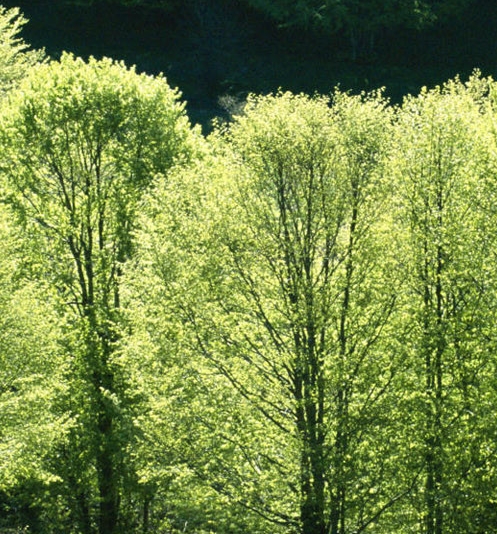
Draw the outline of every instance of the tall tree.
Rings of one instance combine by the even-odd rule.
[[[389,263],[385,196],[387,191],[381,171],[389,135],[391,114],[379,95],[352,97],[338,93],[331,100],[286,94],[250,99],[243,115],[236,118],[227,132],[211,137],[215,155],[157,192],[140,240],[144,248],[136,271],[154,281],[151,302],[162,303],[167,318],[178,322],[169,349],[191,355],[185,380],[203,385],[196,388],[203,400],[191,416],[195,436],[209,435],[208,441],[193,440],[188,464],[219,491],[288,531],[308,534],[364,530],[407,491],[407,486],[386,484],[386,473],[395,471],[387,455],[375,458],[375,468],[367,469],[370,448],[364,445],[365,434],[375,447],[393,431],[384,417],[392,400],[387,395],[397,364],[383,345],[395,302],[396,283],[383,268]],[[155,332],[162,340],[172,332],[154,321]],[[194,459],[208,459],[207,467],[201,469]]]
[[[41,509],[43,500],[57,483],[57,471],[51,468],[49,458],[66,438],[68,431],[68,419],[64,413],[57,409],[57,398],[66,391],[63,379],[65,366],[59,343],[60,333],[57,327],[57,298],[52,289],[42,280],[38,280],[36,250],[28,245],[11,223],[11,213],[1,205],[0,216],[0,237],[2,244],[0,255],[0,474],[0,529],[27,528],[31,522],[31,528],[42,528],[36,517]],[[49,517],[56,510],[46,506],[45,513]]]
[[[0,5],[0,96],[4,96],[27,72],[32,67],[43,60],[45,56],[44,52],[40,50],[31,50],[28,44],[24,42],[20,34],[23,27],[27,21],[17,8],[8,9]]]
[[[118,530],[125,452],[132,430],[126,420],[126,390],[115,357],[119,335],[122,269],[133,250],[132,235],[137,202],[157,172],[165,173],[177,161],[188,157],[193,146],[189,125],[176,91],[170,89],[164,79],[138,75],[121,64],[90,59],[88,63],[66,54],[60,61],[37,67],[11,96],[2,111],[3,172],[8,181],[8,201],[28,230],[37,234],[45,252],[46,277],[66,301],[63,311],[67,327],[66,350],[71,360],[69,381],[72,386],[66,406],[74,420],[71,450],[61,451],[61,458],[67,457],[66,472],[62,472],[70,495],[74,496],[72,512],[81,532],[93,532],[93,523],[98,523],[98,533],[112,534]],[[92,518],[91,509],[98,502],[98,515]]]
[[[377,0],[308,0],[297,2],[290,0],[279,0],[270,2],[266,0],[243,0],[248,4],[268,15],[283,26],[320,29],[333,34],[342,31],[350,41],[352,59],[357,59],[358,55],[369,54],[373,51],[375,38],[381,30],[399,27],[414,27],[419,28],[426,27],[435,22],[445,20],[456,15],[460,15],[472,0],[444,0],[440,1],[426,0],[419,1]]]
[[[404,341],[411,346],[411,369],[416,371],[411,388],[414,400],[412,425],[417,428],[424,475],[424,487],[420,489],[423,531],[429,534],[441,534],[445,532],[480,532],[481,525],[476,526],[460,507],[457,487],[464,483],[468,505],[478,484],[471,475],[482,465],[488,465],[488,458],[477,442],[488,440],[481,432],[482,421],[486,420],[487,384],[495,364],[486,331],[495,314],[494,293],[489,288],[493,275],[487,268],[487,258],[495,244],[494,232],[490,230],[487,183],[490,139],[482,111],[486,82],[475,79],[467,87],[457,81],[405,100],[399,119],[396,160],[402,217],[399,221],[399,236],[405,230],[405,246],[399,245],[407,275],[406,279],[409,296],[407,307],[412,326]]]

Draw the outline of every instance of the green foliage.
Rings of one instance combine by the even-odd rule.
[[[488,498],[495,471],[489,408],[495,393],[491,385],[495,363],[490,332],[495,310],[493,255],[494,194],[493,81],[474,77],[465,85],[458,81],[406,100],[396,116],[378,94],[354,97],[337,92],[330,99],[285,93],[266,97],[250,97],[242,114],[210,136],[211,151],[189,169],[179,169],[145,198],[139,236],[140,247],[130,277],[129,307],[135,328],[127,353],[149,378],[149,418],[140,419],[143,481],[154,485],[158,493],[169,495],[171,525],[188,514],[176,499],[191,499],[189,522],[193,531],[215,527],[221,532],[304,532],[434,532],[442,523],[446,532],[480,532],[494,521],[493,504]],[[206,511],[203,523],[194,511],[199,505]],[[243,508],[258,515],[245,514],[245,525],[239,519]],[[210,497],[204,501],[192,488]]]
[[[249,97],[243,111],[204,140],[190,126],[178,95],[162,77],[145,76],[108,59],[83,61],[65,53],[59,62],[43,63],[17,40],[18,12],[4,11],[5,31],[16,69],[7,72],[1,112],[0,316],[0,529],[96,534],[146,532],[343,534],[347,532],[452,534],[491,532],[496,520],[495,406],[496,234],[496,83],[475,74],[466,84],[457,79],[408,99],[393,109],[379,92],[353,96],[336,90],[330,97],[283,94]],[[344,3],[323,6],[273,2],[270,16],[295,24],[314,24],[333,7],[336,26],[372,30],[388,23],[394,4]],[[422,24],[463,3],[417,3]],[[293,19],[295,6],[309,12],[308,21]]]
[[[319,30],[332,34],[343,32],[350,43],[352,59],[356,60],[359,55],[373,54],[375,37],[380,30],[402,27],[424,28],[438,22],[448,20],[455,15],[459,15],[471,4],[472,0],[445,0],[440,2],[429,0],[420,1],[416,0],[403,1],[393,0],[325,0],[305,0],[297,2],[290,0],[269,1],[265,0],[245,0],[246,3],[269,16],[282,26]]]
[[[84,306],[111,306],[109,299],[117,280],[116,267],[131,255],[130,235],[136,202],[156,173],[165,171],[179,159],[188,157],[193,147],[189,140],[189,126],[176,92],[170,89],[164,79],[138,76],[135,72],[109,60],[84,62],[65,54],[60,61],[36,67],[17,92],[11,94],[3,112],[4,173],[13,178],[8,194],[9,200],[32,231],[40,231],[49,237],[47,244],[51,251],[47,254],[49,270],[62,284],[61,288],[82,317],[89,311]],[[91,274],[100,286],[89,288],[89,265],[85,264],[87,253],[91,254]]]
[[[493,470],[484,451],[486,439],[480,429],[487,416],[487,382],[493,373],[492,343],[488,343],[486,334],[495,312],[495,296],[490,288],[494,274],[486,262],[495,245],[494,232],[489,230],[492,210],[488,209],[489,174],[492,142],[482,101],[482,91],[487,93],[489,81],[473,78],[466,86],[457,80],[430,91],[424,90],[419,96],[406,99],[399,117],[394,166],[401,210],[399,242],[406,282],[406,310],[411,332],[404,338],[412,371],[411,398],[412,428],[416,430],[417,449],[423,469],[423,486],[419,488],[419,521],[425,523],[426,532],[436,532],[443,528],[450,532],[477,532],[482,527],[473,525],[474,517],[484,521],[488,505],[483,495],[476,497],[484,483],[478,479],[484,471],[488,477]],[[462,492],[466,492],[464,512],[460,511]]]
[[[115,361],[120,326],[120,289],[122,268],[133,252],[132,235],[138,200],[157,173],[166,173],[169,168],[190,157],[196,143],[177,93],[169,87],[164,79],[138,75],[131,69],[107,59],[83,61],[65,53],[60,61],[37,66],[5,102],[2,112],[3,172],[6,178],[5,198],[24,226],[25,236],[35,239],[40,247],[41,271],[50,285],[56,288],[62,301],[60,315],[65,353],[68,360],[67,395],[60,398],[60,403],[73,422],[68,442],[59,451],[58,473],[68,498],[69,520],[87,532],[96,521],[100,532],[109,534],[117,528],[120,503],[125,501],[122,481],[133,475],[125,467],[126,448],[133,438],[132,414],[127,403],[125,374]],[[91,502],[100,502],[98,514],[93,518]]]
[[[397,285],[382,269],[390,263],[386,236],[388,225],[383,199],[387,190],[381,176],[392,117],[380,95],[352,97],[337,92],[332,99],[287,94],[250,98],[244,112],[231,126],[211,137],[214,153],[189,171],[172,177],[147,202],[135,278],[141,303],[147,310],[149,336],[160,347],[154,361],[164,362],[166,405],[173,401],[174,430],[164,434],[183,435],[182,424],[196,438],[167,443],[203,483],[265,518],[271,529],[311,532],[311,525],[365,524],[380,512],[380,499],[387,503],[400,491],[383,480],[384,473],[394,469],[386,455],[379,463],[378,472],[368,474],[363,463],[370,453],[361,438],[367,423],[377,429],[369,444],[384,441],[391,430],[384,417],[392,401],[384,394],[396,366],[382,342]],[[349,502],[349,517],[340,515],[345,499]],[[179,364],[177,379],[170,371]]]
[[[366,396],[392,373],[386,350],[383,366],[376,347],[391,310],[394,287],[381,268],[389,264],[388,247],[382,237],[382,225],[387,223],[382,212],[385,190],[381,171],[390,128],[390,116],[380,96],[354,97],[336,93],[331,102],[283,95],[275,99],[253,99],[232,128],[230,140],[248,168],[247,180],[240,184],[238,221],[244,220],[246,225],[228,246],[233,259],[231,270],[238,272],[241,296],[250,302],[248,327],[257,319],[267,334],[255,333],[249,343],[262,360],[255,368],[267,368],[266,376],[276,375],[292,416],[287,424],[293,424],[300,442],[297,446],[301,481],[299,490],[300,510],[303,531],[343,528],[345,524],[359,526],[374,514],[367,497],[369,489],[378,483],[375,473],[369,480],[363,476],[358,436],[362,434],[361,417],[369,418],[371,425],[379,414]],[[349,516],[341,515],[345,498],[349,503]],[[266,354],[272,344],[275,354]],[[284,404],[279,398],[273,405]]]
[[[0,5],[0,95],[4,96],[21,78],[25,76],[29,69],[44,60],[45,55],[43,51],[34,50],[30,50],[29,47],[19,35],[23,27],[27,21],[20,13],[18,8],[7,9]]]
[[[67,417],[57,406],[57,398],[65,392],[66,386],[63,380],[65,365],[58,342],[60,333],[57,327],[57,300],[51,288],[28,272],[27,266],[31,264],[35,251],[25,243],[11,223],[12,214],[2,207],[0,214],[0,237],[2,244],[0,259],[0,504],[2,511],[1,528],[28,526],[31,511],[42,507],[44,498],[59,481],[56,470],[50,464],[50,457],[66,438],[71,424]],[[17,520],[8,512],[9,508],[17,510]]]
[[[370,0],[366,1],[354,0],[325,1],[307,0],[296,2],[289,0],[281,0],[270,2],[263,0],[245,0],[245,2],[285,25],[305,27],[320,26],[329,30],[337,30],[345,27],[365,30],[369,29],[399,25],[424,26],[442,17],[446,17],[459,13],[465,9],[471,0],[447,0],[440,2],[431,0],[400,2],[393,0],[384,1]]]

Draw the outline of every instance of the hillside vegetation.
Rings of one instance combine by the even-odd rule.
[[[468,76],[476,66],[489,75],[495,67],[497,10],[492,0],[445,0],[441,2],[385,2],[346,0],[342,2],[266,2],[250,0],[203,0],[122,2],[116,1],[12,0],[4,3],[7,7],[19,5],[31,22],[25,29],[26,39],[36,47],[44,47],[52,57],[58,58],[64,49],[80,56],[111,57],[124,60],[151,74],[164,73],[170,84],[181,88],[192,120],[208,126],[213,116],[224,116],[251,92],[266,93],[281,89],[309,93],[330,93],[338,84],[344,90],[360,91],[386,87],[387,95],[398,103],[406,93],[416,94],[423,85],[431,87],[457,75]]]
[[[497,428],[496,424],[497,218],[497,82],[479,72],[416,92],[394,106],[382,89],[355,93],[336,88],[326,94],[280,91],[236,97],[231,114],[211,124],[209,136],[191,123],[180,94],[163,75],[142,73],[121,61],[63,53],[52,59],[28,46],[19,33],[26,23],[18,9],[0,8],[0,501],[0,533],[75,534],[490,534],[497,523]]]

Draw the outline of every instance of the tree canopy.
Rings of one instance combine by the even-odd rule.
[[[350,40],[351,52],[354,59],[360,54],[369,54],[373,52],[375,38],[381,30],[401,27],[421,29],[438,22],[443,22],[461,14],[471,4],[472,0],[419,1],[415,0],[404,1],[392,0],[383,1],[373,0],[325,0],[327,1],[308,0],[297,2],[290,0],[278,0],[269,2],[265,0],[244,0],[247,4],[264,13],[283,26],[317,30],[330,34],[343,33]]]
[[[29,51],[18,37],[19,12],[3,12],[9,63],[0,66],[4,90],[0,108],[0,531],[48,534],[180,534],[326,534],[371,533],[478,534],[492,532],[496,523],[497,456],[495,323],[497,310],[496,229],[497,82],[476,72],[466,83],[457,78],[404,99],[402,105],[392,106],[381,91],[308,96],[289,92],[249,96],[229,120],[217,122],[207,137],[190,125],[180,95],[162,76],[148,76],[111,59],[82,59],[68,53],[53,61]]]
[[[138,201],[157,173],[166,173],[171,166],[189,158],[194,149],[194,138],[176,92],[169,87],[164,79],[138,75],[124,66],[106,59],[84,61],[67,54],[59,61],[35,66],[3,105],[2,122],[4,199],[30,237],[37,239],[40,250],[41,273],[57,291],[62,302],[59,309],[60,321],[66,324],[65,355],[70,361],[64,381],[69,389],[67,398],[59,399],[72,423],[70,436],[63,448],[63,459],[57,467],[57,474],[71,500],[72,519],[85,532],[91,532],[91,523],[96,522],[100,533],[110,534],[118,529],[126,444],[131,440],[123,435],[127,425],[125,405],[126,387],[113,359],[120,336],[120,281],[124,264],[133,254],[132,235]],[[96,487],[100,509],[94,519],[88,504]],[[83,476],[84,482],[74,485]]]
[[[25,43],[20,34],[23,27],[27,22],[18,8],[7,9],[0,5],[0,93],[2,96],[16,83],[26,74],[29,69],[44,59],[44,52],[30,49],[29,45]]]

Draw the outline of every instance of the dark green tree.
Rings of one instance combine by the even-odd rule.
[[[376,35],[382,30],[403,27],[424,28],[436,22],[449,19],[462,13],[473,0],[444,0],[440,1],[426,0],[419,1],[415,0],[402,1],[396,0],[307,0],[296,2],[289,0],[268,1],[264,0],[243,0],[248,4],[266,14],[282,26],[309,29],[317,29],[333,34],[341,32],[347,37],[350,43],[351,54],[354,61],[360,55],[373,53]]]

